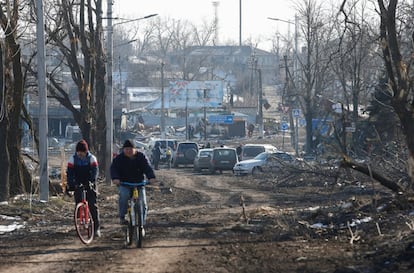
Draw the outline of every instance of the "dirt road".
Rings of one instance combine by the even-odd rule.
[[[46,204],[19,199],[6,206],[0,206],[2,215],[19,215],[26,227],[0,236],[0,272],[16,273],[29,272],[239,272],[413,272],[414,265],[411,250],[407,245],[412,239],[412,232],[404,221],[410,220],[409,211],[395,211],[390,201],[391,193],[382,190],[373,182],[336,181],[307,174],[284,180],[269,176],[251,177],[236,177],[229,173],[212,175],[193,173],[191,167],[157,171],[158,178],[172,189],[172,193],[162,192],[151,188],[147,190],[149,209],[147,232],[143,249],[124,248],[121,230],[117,220],[117,188],[101,184],[99,201],[102,225],[102,236],[88,246],[83,245],[76,237],[72,222],[73,201],[68,197],[54,197]],[[380,211],[372,209],[372,200],[377,197],[377,206],[384,205],[388,209]]]

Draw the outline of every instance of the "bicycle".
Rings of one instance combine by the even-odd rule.
[[[137,248],[142,248],[142,242],[145,235],[144,222],[144,200],[144,196],[142,193],[143,190],[148,183],[149,182],[145,180],[139,183],[125,182],[121,182],[120,185],[124,186],[133,187],[132,194],[128,203],[128,216],[129,220],[128,225],[125,229],[125,246],[131,245],[134,239]]]
[[[82,183],[78,189],[82,190],[82,200],[76,205],[74,213],[74,221],[77,234],[82,243],[89,244],[93,241],[95,233],[94,226],[94,222],[90,211],[88,202],[86,197],[87,193],[87,188]],[[91,182],[88,186],[91,187]]]

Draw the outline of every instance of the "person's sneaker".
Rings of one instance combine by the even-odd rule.
[[[143,227],[141,231],[142,237],[145,237],[146,233],[144,228]]]
[[[98,229],[95,231],[95,235],[98,237],[101,237],[101,233],[100,229]]]

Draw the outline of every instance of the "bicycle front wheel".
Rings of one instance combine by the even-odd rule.
[[[87,244],[91,243],[93,241],[94,235],[94,224],[88,205],[84,203],[78,203],[75,209],[74,216],[74,221],[77,234],[82,243]]]
[[[145,231],[143,225],[143,207],[141,203],[139,201],[135,210],[135,219],[137,220],[136,225],[134,228],[135,237],[136,243],[136,247],[138,248],[142,248],[142,243]]]
[[[129,221],[128,225],[124,227],[125,235],[125,247],[126,247],[132,244],[133,240],[134,232],[134,227],[132,225],[132,218],[130,212],[129,214]]]

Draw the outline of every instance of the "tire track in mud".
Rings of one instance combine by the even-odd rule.
[[[226,206],[233,206],[238,204],[239,200],[233,200],[241,195],[246,199],[250,200],[250,206],[256,206],[262,203],[268,203],[272,200],[272,196],[263,191],[259,191],[252,186],[248,185],[245,181],[249,181],[250,177],[249,176],[241,177],[237,177],[227,173],[219,175],[212,175],[201,173],[192,173],[190,169],[173,169],[171,170],[163,170],[161,175],[164,180],[173,180],[174,187],[199,193],[204,196],[206,196],[209,201],[202,204],[194,204],[185,207],[190,208],[198,208],[204,206],[219,207]]]
[[[220,175],[214,175],[195,173],[189,168],[180,168],[182,169],[160,170],[158,176],[162,181],[171,186],[177,190],[183,190],[196,193],[204,198],[199,202],[189,202],[179,207],[167,207],[154,210],[154,214],[163,215],[174,212],[176,214],[185,215],[185,222],[192,223],[191,232],[200,232],[203,228],[221,231],[225,229],[230,229],[235,225],[239,224],[242,217],[245,217],[244,213],[250,210],[255,210],[262,206],[268,206],[273,200],[271,194],[254,188],[254,185],[247,184],[250,177],[237,177],[228,173],[224,173]],[[169,218],[169,222],[174,221],[179,227],[180,216],[175,218]],[[244,209],[241,204],[241,195],[244,200]],[[241,180],[239,179],[247,180],[247,183]],[[184,224],[180,225],[184,228]]]

